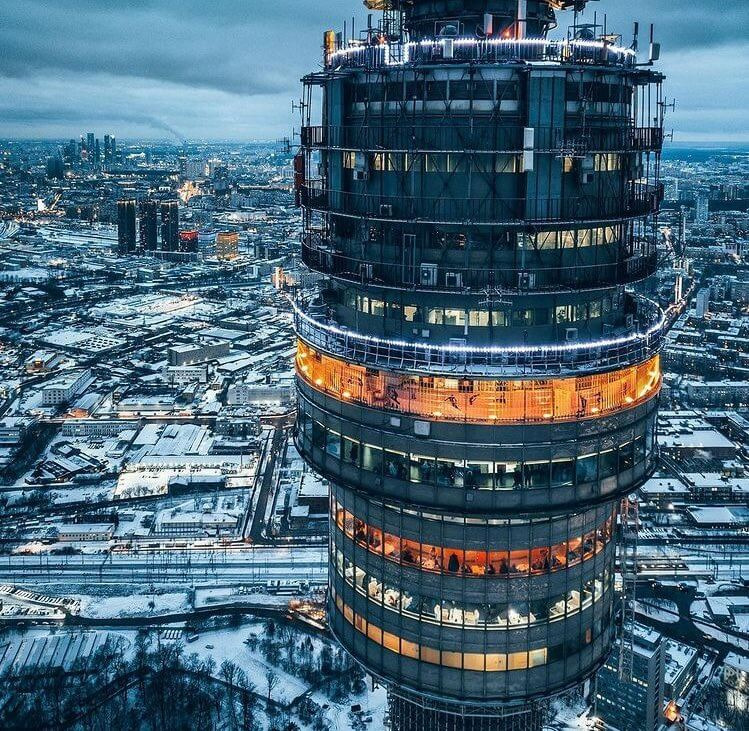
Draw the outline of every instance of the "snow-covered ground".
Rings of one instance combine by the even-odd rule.
[[[744,651],[749,651],[749,635],[743,634],[738,630],[727,632],[716,626],[708,607],[707,601],[703,600],[698,600],[693,602],[690,608],[690,613],[693,619],[695,627],[708,636],[735,647]]]
[[[669,600],[656,598],[649,598],[646,600],[636,602],[636,611],[641,614],[659,622],[668,623],[675,623],[679,621],[679,615],[678,606],[673,602]]]
[[[192,608],[187,591],[158,594],[154,593],[133,594],[125,596],[115,596],[109,597],[103,596],[77,595],[76,597],[80,602],[81,608],[80,612],[82,616],[94,618],[145,617],[188,611]]]

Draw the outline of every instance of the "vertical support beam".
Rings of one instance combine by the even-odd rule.
[[[516,36],[517,39],[525,39],[527,32],[527,0],[518,0],[517,9]]]

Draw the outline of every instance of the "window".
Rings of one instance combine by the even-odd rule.
[[[577,475],[577,484],[583,484],[594,482],[597,478],[597,466],[598,456],[596,453],[578,457],[577,462],[577,467],[576,471]]]
[[[528,666],[528,653],[524,652],[516,652],[508,654],[508,670],[517,670],[526,669]]]
[[[466,323],[466,315],[465,310],[457,309],[444,309],[444,324],[454,326],[464,326]]]
[[[609,477],[615,476],[617,473],[617,451],[613,449],[609,449],[600,453],[599,464],[599,478],[602,480]]]
[[[434,458],[428,457],[423,457],[416,455],[411,455],[409,464],[410,466],[410,481],[415,483],[434,484],[435,464]]]
[[[347,437],[343,437],[342,448],[342,458],[345,463],[357,465],[359,464],[360,452],[360,443]]]
[[[364,444],[363,448],[362,465],[363,469],[381,474],[382,468],[382,450],[379,448],[372,445]]]
[[[485,655],[478,653],[464,653],[464,669],[484,672]]]
[[[553,487],[568,486],[574,485],[575,473],[575,461],[572,459],[558,459],[551,462],[551,483]]]
[[[471,310],[469,313],[469,326],[479,326],[484,327],[489,325],[489,312],[484,310]]]
[[[371,314],[376,316],[383,317],[385,316],[385,303],[381,300],[377,300],[373,299],[370,303],[370,310]]]
[[[564,324],[568,323],[572,321],[572,307],[569,305],[565,305],[561,306],[557,306],[555,309],[555,322],[558,324]]]
[[[507,315],[508,314],[502,311],[493,311],[491,314],[492,325],[502,327],[507,326],[508,320]]]
[[[526,487],[538,488],[539,487],[547,487],[549,484],[549,462],[526,462],[523,469],[524,475],[524,483]]]
[[[444,310],[441,308],[431,308],[427,310],[427,323],[434,325],[442,325],[444,318]]]
[[[495,173],[500,174],[513,174],[517,173],[519,169],[518,156],[509,154],[497,154],[495,157]]]
[[[325,448],[326,439],[325,428],[321,423],[314,421],[313,425],[312,436],[312,442],[313,446],[321,449]]]
[[[386,450],[384,454],[385,476],[401,480],[406,480],[408,476],[408,471],[406,465],[406,454],[402,453]]]
[[[491,489],[493,486],[493,462],[467,462],[466,469],[464,475],[465,487],[471,489]]]
[[[332,431],[327,431],[325,443],[325,451],[330,455],[340,460],[341,452],[341,436],[339,433]]]

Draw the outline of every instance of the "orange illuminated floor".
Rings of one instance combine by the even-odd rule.
[[[340,400],[439,421],[461,420],[475,423],[568,421],[610,414],[646,401],[657,394],[661,383],[660,357],[656,356],[639,365],[597,375],[547,379],[523,379],[501,380],[449,378],[437,376],[419,376],[375,370],[352,364],[317,352],[302,341],[297,342],[297,372],[309,385]]]

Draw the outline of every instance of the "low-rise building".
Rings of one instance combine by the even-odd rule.
[[[217,340],[200,343],[179,345],[170,347],[167,352],[169,366],[184,366],[213,361],[226,356],[230,354],[230,342]]]
[[[742,695],[749,696],[749,656],[731,652],[726,657],[724,662],[721,676],[723,684],[727,687],[740,692]]]
[[[114,526],[111,524],[92,524],[82,523],[80,524],[66,524],[58,526],[58,540],[63,542],[111,541],[114,532]]]
[[[79,394],[88,383],[90,379],[90,372],[86,370],[73,372],[57,378],[43,386],[42,391],[42,402],[43,406],[55,406],[70,402],[73,398]]]

